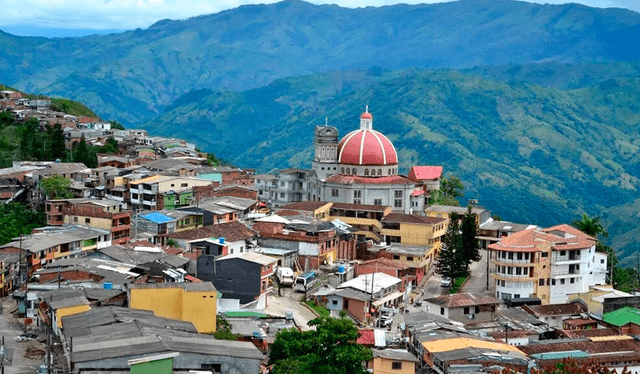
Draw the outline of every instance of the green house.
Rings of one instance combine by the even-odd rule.
[[[180,354],[177,352],[172,352],[168,353],[151,356],[130,360],[128,362],[131,374],[173,374],[173,359]]]

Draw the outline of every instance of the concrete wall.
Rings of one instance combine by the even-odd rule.
[[[226,259],[228,260],[215,261],[213,269],[206,274],[212,278],[210,279],[204,278],[205,274],[198,272],[199,279],[209,280],[213,283],[218,291],[222,293],[222,298],[230,298],[239,299],[241,304],[245,304],[254,301],[260,295],[261,279],[261,270],[259,264],[254,263],[240,259]],[[200,271],[200,257],[199,259],[199,269]]]
[[[408,361],[395,360],[387,358],[376,357],[373,361],[373,374],[386,374],[390,373],[399,374],[415,374],[416,370],[415,363]],[[401,362],[401,369],[393,369],[393,362]]]

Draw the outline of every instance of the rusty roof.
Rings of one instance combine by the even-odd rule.
[[[577,315],[579,314],[588,312],[588,308],[583,303],[578,301],[574,301],[574,302],[562,304],[538,305],[526,305],[522,306],[523,309],[531,314],[535,315],[536,317],[545,316]]]
[[[229,242],[233,242],[247,239],[255,236],[255,233],[239,221],[230,221],[232,222],[223,223],[207,226],[192,230],[175,233],[167,235],[167,238],[192,240],[201,239],[205,239],[213,237],[219,238],[222,237]]]
[[[465,293],[455,293],[457,294],[442,295],[424,300],[427,302],[448,308],[453,308],[484,305],[496,305],[500,304],[500,300],[496,299],[495,297],[481,294]]]
[[[613,336],[618,335],[618,332],[613,329],[609,328],[602,329],[591,329],[569,330],[560,330],[561,334],[562,334],[569,338],[586,338],[608,336]]]
[[[287,204],[282,207],[282,209],[287,210],[296,210],[309,211],[313,211],[329,204],[331,204],[327,202],[315,201],[303,201],[297,202]]]
[[[422,224],[431,225],[439,223],[446,221],[446,218],[434,217],[430,217],[417,215],[407,214],[391,213],[382,219],[383,222],[401,223]]]

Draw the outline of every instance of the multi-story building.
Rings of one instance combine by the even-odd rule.
[[[0,252],[9,253],[17,253],[27,258],[27,265],[29,269],[29,274],[46,264],[59,259],[80,257],[101,248],[111,246],[111,231],[80,226],[71,226],[69,227],[48,227],[37,229],[30,235],[22,237],[0,247]]]
[[[196,186],[203,186],[210,185],[212,181],[194,178],[156,175],[154,176],[130,182],[130,201],[132,205],[144,210],[159,210],[163,209],[166,199],[168,204],[173,206],[180,205],[189,205],[191,200],[183,195],[182,191],[189,190]],[[179,193],[181,197],[176,203],[175,193]],[[175,194],[167,193],[171,191]]]
[[[81,225],[111,231],[112,244],[124,244],[130,239],[131,218],[130,213],[121,211],[121,204],[115,201],[109,200],[77,199],[65,199],[63,200],[48,200],[46,206],[47,224],[53,226],[59,226],[64,224],[71,225]]]
[[[490,253],[490,271],[496,285],[496,297],[502,299],[536,297],[544,304],[568,303],[568,293],[588,292],[590,286],[605,284],[605,279],[607,268],[607,254],[596,252],[596,239],[565,224],[544,229],[531,229],[518,232],[504,238],[500,242],[487,246]]]

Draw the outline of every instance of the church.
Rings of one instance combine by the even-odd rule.
[[[314,158],[308,184],[309,192],[306,197],[310,200],[343,203],[387,206],[392,207],[394,212],[409,214],[424,214],[426,200],[432,190],[438,189],[442,170],[441,166],[413,166],[408,177],[398,174],[398,155],[392,142],[383,134],[373,129],[373,117],[367,108],[360,118],[360,128],[350,132],[339,141],[338,129],[331,126],[319,126],[315,128],[314,149]]]

